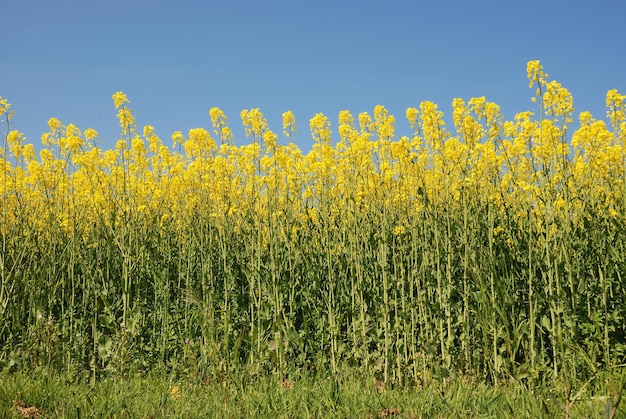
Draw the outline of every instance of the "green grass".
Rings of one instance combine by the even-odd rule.
[[[29,417],[72,418],[80,417],[125,418],[158,418],[265,417],[282,418],[331,417],[362,418],[491,417],[495,418],[518,417],[547,417],[596,418],[611,417],[610,408],[619,399],[621,378],[606,376],[579,388],[569,388],[564,384],[552,384],[528,390],[520,381],[489,385],[466,378],[434,380],[425,385],[404,386],[395,388],[369,378],[346,374],[334,377],[304,377],[293,380],[282,380],[272,376],[243,376],[235,378],[208,379],[195,381],[188,378],[182,380],[166,375],[135,376],[124,378],[105,378],[93,384],[77,381],[72,377],[41,371],[30,373],[0,374],[0,416],[11,418]]]

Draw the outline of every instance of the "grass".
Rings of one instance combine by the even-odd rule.
[[[106,378],[91,384],[70,377],[41,370],[31,373],[0,374],[0,416],[11,418],[32,418],[39,417],[62,418],[87,417],[118,418],[160,418],[263,417],[286,418],[329,417],[363,418],[490,417],[496,418],[517,417],[552,417],[591,418],[614,417],[610,407],[619,402],[618,379],[608,377],[577,389],[568,389],[564,383],[540,386],[530,390],[522,382],[512,382],[489,385],[467,378],[433,380],[428,384],[397,387],[364,377],[348,374],[331,377],[303,377],[293,381],[270,376],[245,376],[197,381],[159,374],[121,378]]]

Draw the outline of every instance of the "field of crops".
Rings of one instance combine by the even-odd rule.
[[[270,372],[284,377],[313,372],[364,371],[394,384],[419,383],[434,377],[467,375],[488,381],[569,378],[583,381],[626,365],[626,96],[610,90],[606,95],[607,114],[596,120],[587,111],[574,115],[572,95],[556,81],[549,81],[539,62],[530,61],[526,70],[539,112],[518,113],[512,121],[504,120],[498,105],[481,98],[452,101],[453,127],[445,127],[443,112],[431,101],[405,111],[413,132],[400,136],[395,133],[395,118],[379,105],[371,115],[341,111],[336,128],[322,113],[309,121],[314,147],[306,155],[290,141],[297,128],[292,112],[284,113],[282,133],[273,132],[258,108],[241,112],[248,144],[236,146],[222,110],[210,109],[212,128],[173,133],[171,147],[155,135],[152,126],[138,128],[124,93],[113,94],[121,135],[114,149],[99,148],[98,134],[52,118],[40,145],[29,144],[11,125],[9,103],[2,98],[0,111],[6,127],[0,157],[1,244],[0,261],[0,366],[9,372],[40,367],[99,376],[162,369],[192,376],[224,375],[243,370],[252,375]]]

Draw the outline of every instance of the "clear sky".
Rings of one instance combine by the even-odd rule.
[[[312,1],[265,1],[47,0],[8,0],[0,9],[0,95],[11,103],[16,114],[11,127],[24,133],[30,142],[38,144],[51,116],[84,129],[91,127],[99,131],[102,147],[111,148],[120,134],[111,95],[119,90],[128,94],[139,128],[151,124],[165,144],[171,144],[171,133],[201,127],[212,130],[208,109],[217,105],[226,113],[237,144],[247,144],[239,116],[242,109],[261,108],[274,132],[282,133],[281,113],[292,110],[300,127],[294,141],[306,152],[311,147],[309,120],[318,112],[330,117],[335,138],[339,110],[349,109],[355,117],[381,103],[396,117],[397,136],[411,134],[404,115],[407,107],[418,107],[421,101],[432,100],[450,117],[452,99],[482,96],[500,105],[507,120],[520,111],[535,110],[525,71],[528,60],[539,59],[548,75],[573,92],[576,114],[587,109],[598,119],[605,118],[605,94],[611,88],[626,94],[626,4],[623,0],[465,1],[324,0]]]

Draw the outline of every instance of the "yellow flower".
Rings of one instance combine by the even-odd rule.
[[[374,125],[379,139],[384,140],[389,140],[394,137],[395,129],[395,118],[393,115],[389,115],[388,111],[381,105],[377,105],[374,109],[374,115],[375,121]]]
[[[263,133],[263,140],[265,145],[267,149],[273,149],[276,147],[277,143],[277,135],[271,131],[269,130]]]
[[[177,400],[181,398],[182,396],[180,389],[178,386],[175,385],[171,387],[170,391],[171,397],[175,400]]]
[[[543,73],[543,68],[541,65],[539,60],[535,60],[527,62],[527,77],[529,81],[529,87],[531,87],[538,81],[542,82],[548,74]]]
[[[87,140],[93,140],[97,138],[99,134],[98,133],[95,129],[91,128],[87,128],[89,129],[85,130],[84,134]]]
[[[358,115],[358,118],[361,131],[362,132],[369,132],[371,129],[372,120],[370,116],[367,112],[363,112]]]
[[[402,226],[395,226],[394,229],[393,233],[395,236],[399,236],[405,234],[406,232],[406,227]]]
[[[145,125],[143,129],[143,136],[147,138],[148,137],[152,135],[154,131],[154,127],[153,127],[149,125]]]
[[[259,108],[254,108],[250,110],[242,110],[241,115],[242,122],[245,128],[246,136],[251,137],[256,141],[263,138],[263,133],[268,129],[268,125],[266,120]]]
[[[234,140],[232,133],[228,125],[227,119],[223,111],[216,107],[212,107],[209,112],[214,130],[214,134],[221,139],[221,144],[232,144]]]
[[[318,112],[310,121],[310,128],[313,139],[317,144],[323,144],[330,145],[331,139],[330,122],[326,116]]]
[[[607,117],[610,118],[613,127],[615,131],[619,130],[623,132],[625,130],[618,128],[624,124],[626,117],[626,95],[620,95],[616,89],[612,89],[607,92],[606,99],[606,105],[608,109],[607,113]]]
[[[293,134],[297,131],[297,127],[295,117],[291,111],[287,111],[282,114],[283,133],[287,139],[290,139]]]
[[[12,115],[12,112],[8,112],[8,111],[11,106],[11,104],[5,99],[1,97],[0,98],[0,117],[6,115],[4,114],[8,114],[8,119],[11,119]]]
[[[60,120],[56,118],[50,118],[48,122],[48,126],[49,126],[51,132],[55,132],[57,130],[61,128],[62,124]]]
[[[416,108],[412,107],[408,107],[406,111],[406,117],[412,127],[416,126],[417,119],[419,111]]]
[[[358,135],[358,133],[354,124],[354,118],[351,113],[347,110],[342,110],[339,114],[339,124],[338,131],[340,138],[340,142],[337,146],[338,151],[342,151],[355,142]]]
[[[116,109],[119,109],[124,103],[128,103],[131,101],[129,101],[124,93],[120,91],[119,91],[112,95],[112,96],[114,103]]]
[[[175,131],[172,135],[171,137],[174,144],[174,145],[178,144],[182,144],[185,140],[183,135],[181,131]]]

